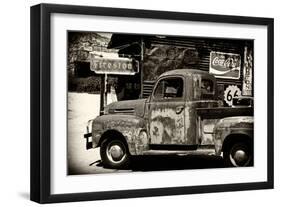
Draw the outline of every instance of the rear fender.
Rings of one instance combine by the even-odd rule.
[[[253,117],[228,117],[230,118],[225,118],[220,120],[216,125],[214,129],[214,141],[216,153],[218,155],[222,154],[221,153],[229,142],[237,140],[237,141],[243,139],[243,140],[247,139],[251,141],[253,138]]]

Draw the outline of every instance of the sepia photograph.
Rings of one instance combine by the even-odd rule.
[[[254,39],[237,39],[179,36],[142,34],[112,33],[81,31],[67,31],[67,171],[68,175],[76,175],[106,173],[181,170],[235,167],[249,167],[254,166],[254,119],[253,115],[254,97],[253,86],[254,60]]]
[[[198,13],[122,8],[73,5],[39,4],[31,7],[31,91],[30,190],[31,200],[42,203],[99,200],[240,191],[274,188],[274,109],[273,105],[274,95],[274,18]]]

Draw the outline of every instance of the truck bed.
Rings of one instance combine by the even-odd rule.
[[[216,108],[197,108],[197,114],[200,118],[201,122],[200,123],[202,131],[201,141],[200,145],[213,145],[213,130],[216,124],[220,119],[228,117],[241,116],[253,116],[253,107],[218,107]]]
[[[201,119],[218,119],[227,117],[240,116],[253,116],[253,107],[218,107],[214,108],[198,108],[196,109],[197,113],[197,115],[201,117]]]

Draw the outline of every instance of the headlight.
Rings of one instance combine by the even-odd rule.
[[[86,129],[86,133],[90,133],[93,131],[91,130],[90,130],[92,125],[93,119],[92,119],[88,121],[87,124]]]

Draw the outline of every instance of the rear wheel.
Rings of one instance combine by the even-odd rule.
[[[225,150],[224,153],[224,158],[225,164],[226,166],[235,167],[252,166],[253,164],[253,148],[252,143],[243,141],[237,141],[239,142],[234,142],[228,145]]]
[[[126,144],[123,140],[116,138],[112,138],[114,139],[105,139],[101,144],[100,153],[102,161],[102,162],[105,167],[118,169],[122,168],[126,168],[129,166],[130,156],[127,145]]]

